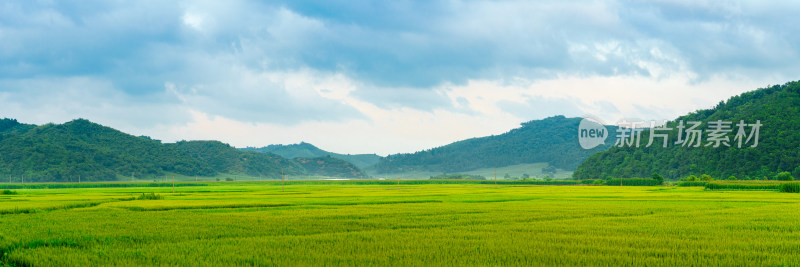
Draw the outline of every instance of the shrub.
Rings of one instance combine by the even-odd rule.
[[[739,180],[734,176],[730,176],[726,179],[729,180]]]
[[[606,181],[605,185],[616,186],[620,185],[625,186],[652,186],[661,185],[661,181],[653,179],[645,178],[628,178],[624,179],[618,178],[614,178]]]
[[[694,181],[698,181],[699,180],[696,176],[692,175],[691,175],[687,177],[680,180],[692,182]]]
[[[659,181],[660,184],[663,184],[664,180],[663,176],[661,176],[661,175],[657,173],[653,173],[652,175],[652,179]]]
[[[677,186],[684,187],[705,186],[707,182],[701,181],[682,181],[678,183]]]
[[[604,184],[604,180],[598,179],[587,179],[585,180],[580,180],[581,185],[582,184],[589,185],[600,185]]]
[[[5,195],[15,195],[19,194],[15,191],[6,189],[7,190],[0,191],[0,194]]]
[[[775,180],[786,181],[793,181],[794,179],[790,172],[782,172],[780,173],[779,173],[775,176]]]
[[[163,199],[163,196],[153,193],[145,194],[147,193],[142,193],[142,195],[138,197],[137,196],[137,200],[159,200]]]
[[[780,192],[793,193],[800,193],[800,183],[783,183],[782,185],[781,183],[779,190]]]
[[[714,180],[710,175],[704,174],[702,176],[701,174],[700,180],[705,181],[712,181]]]

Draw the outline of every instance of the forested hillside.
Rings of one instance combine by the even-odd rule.
[[[760,89],[735,96],[711,109],[696,111],[667,123],[670,145],[665,148],[661,145],[646,147],[615,147],[603,152],[592,155],[574,172],[573,177],[581,179],[619,177],[650,177],[654,172],[668,178],[680,178],[692,175],[708,174],[720,180],[733,176],[739,179],[754,179],[773,178],[778,172],[789,171],[796,177],[800,176],[800,82],[789,83]],[[678,139],[678,126],[680,121],[697,121],[702,122],[702,145],[698,147],[675,144]],[[717,121],[730,122],[730,130],[727,135],[730,145],[706,146],[709,142],[709,133],[713,131],[709,124]],[[742,121],[746,124],[743,133],[747,138],[735,139]],[[759,138],[755,139],[752,125],[760,121]],[[646,129],[642,135],[643,145],[648,142],[650,134]],[[740,148],[739,141],[744,142]],[[759,143],[754,147],[756,139]],[[683,138],[687,137],[684,130]]]
[[[305,169],[296,162],[271,153],[244,152],[236,149],[227,144],[217,141],[181,141],[174,144],[167,144],[170,146],[176,146],[178,150],[182,153],[209,165],[210,168],[219,172],[228,173],[243,174],[251,176],[262,177],[276,178],[280,177],[282,167],[285,174],[305,174]]]
[[[324,157],[307,158],[299,157],[293,159],[310,173],[323,176],[335,176],[355,178],[367,178],[367,174],[353,164],[344,160],[332,157],[333,156],[322,156]]]
[[[21,181],[24,175],[25,181],[36,182],[67,182],[80,180],[85,181],[106,181],[134,177],[147,179],[162,176],[169,172],[189,176],[212,176],[223,173],[274,178],[279,178],[282,170],[287,175],[321,175],[310,171],[296,162],[271,153],[244,152],[217,141],[184,141],[172,144],[164,144],[146,137],[136,137],[111,128],[80,119],[61,124],[48,124],[39,126],[20,123],[12,119],[2,119],[0,125],[0,178]],[[352,170],[342,173],[326,172],[327,175],[350,177]],[[347,164],[342,169],[351,167]]]
[[[536,120],[523,123],[520,127],[503,134],[464,140],[447,145],[410,154],[397,154],[388,156],[382,159],[374,167],[380,173],[389,173],[411,171],[458,172],[485,168],[500,167],[526,163],[546,162],[557,168],[568,170],[573,170],[590,155],[608,148],[613,143],[613,138],[606,139],[606,144],[589,150],[582,149],[578,142],[578,126],[582,118],[567,118],[563,116],[555,116],[540,120]],[[607,126],[607,133],[614,132],[615,127]]]
[[[379,161],[381,157],[375,154],[342,154],[330,152],[320,149],[309,143],[302,142],[298,144],[282,145],[270,145],[266,147],[256,148],[252,147],[242,148],[243,151],[253,151],[265,153],[272,153],[291,159],[302,157],[305,158],[313,158],[329,156],[347,161],[354,164],[359,168],[365,168],[374,165]]]

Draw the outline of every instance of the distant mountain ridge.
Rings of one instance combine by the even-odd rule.
[[[522,123],[520,127],[502,134],[468,139],[452,143],[447,145],[413,153],[391,155],[381,159],[374,167],[377,173],[391,173],[415,171],[452,172],[468,171],[483,168],[501,167],[519,164],[545,162],[557,168],[568,170],[574,170],[584,160],[594,153],[604,150],[613,145],[614,138],[607,138],[604,145],[587,150],[581,148],[578,141],[578,127],[582,118],[567,118],[563,116],[554,116],[548,118]],[[608,133],[616,131],[616,126],[605,126]]]
[[[349,154],[342,154],[325,151],[311,144],[304,142],[298,144],[282,145],[271,145],[259,148],[252,147],[240,148],[244,151],[252,151],[266,153],[273,153],[291,159],[300,157],[305,158],[323,157],[328,156],[350,162],[360,168],[366,168],[375,164],[382,158],[375,154],[357,154],[353,155]]]
[[[26,181],[57,182],[75,181],[79,177],[84,181],[101,181],[116,180],[124,177],[151,178],[173,173],[189,176],[213,176],[219,174],[233,174],[273,178],[279,178],[282,172],[288,175],[322,175],[310,170],[306,167],[316,170],[320,167],[311,165],[288,159],[272,153],[261,153],[241,151],[219,141],[183,141],[171,144],[163,144],[159,141],[144,137],[138,137],[82,119],[78,119],[62,124],[47,124],[39,126],[20,123],[13,119],[1,119],[0,124],[0,177],[25,177]],[[327,165],[325,176],[366,177],[365,173],[352,164],[342,161],[335,162],[323,161]]]

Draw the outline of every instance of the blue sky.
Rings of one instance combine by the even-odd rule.
[[[556,115],[578,116],[590,114],[611,122],[622,118],[669,119],[699,108],[708,108],[733,95],[756,88],[796,80],[800,71],[800,27],[796,20],[800,3],[787,1],[501,1],[5,1],[0,4],[0,115],[38,124],[84,118],[137,135],[149,135],[165,141],[215,139],[240,147],[305,141],[339,153],[387,153],[411,152],[466,138],[501,133],[518,126],[520,122]]]

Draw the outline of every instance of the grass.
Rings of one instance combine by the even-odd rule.
[[[87,266],[124,264],[137,265],[369,265],[402,266],[456,265],[593,266],[780,266],[800,263],[800,200],[796,195],[767,191],[707,191],[697,187],[551,186],[471,183],[413,184],[409,181],[400,185],[348,181],[340,182],[291,182],[282,188],[280,182],[244,182],[212,183],[175,188],[151,187],[63,188],[20,189],[20,194],[0,196],[0,211],[30,209],[30,213],[0,213],[0,266]],[[139,196],[152,194],[162,199],[138,200]]]

